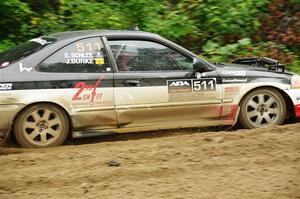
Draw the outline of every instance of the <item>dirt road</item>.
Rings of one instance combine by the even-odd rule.
[[[231,132],[217,132],[198,133],[191,131],[142,133],[98,138],[92,144],[85,140],[74,142],[70,145],[54,148],[34,150],[27,150],[15,148],[0,148],[0,199],[10,198],[14,199],[23,198],[54,199],[69,198],[99,198],[103,199],[112,198],[135,198],[139,199],[150,198],[175,198],[232,199],[267,199],[300,198],[300,124],[293,124],[280,127],[276,127],[254,130],[239,130]],[[111,160],[115,160],[121,164],[117,167],[106,164]]]

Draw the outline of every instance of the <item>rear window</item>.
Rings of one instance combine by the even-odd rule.
[[[50,44],[55,42],[55,40],[54,38],[46,37],[39,37],[41,38],[36,38],[31,40],[27,42],[17,46],[5,51],[0,53],[0,68],[2,68],[8,66],[8,65],[28,56],[42,49],[46,46]]]

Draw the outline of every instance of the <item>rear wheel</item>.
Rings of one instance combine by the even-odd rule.
[[[239,116],[239,120],[243,127],[248,129],[253,128],[262,127],[272,125],[280,125],[284,122],[286,115],[286,104],[284,99],[280,93],[276,89],[270,88],[264,88],[262,89],[258,89],[253,91],[246,95],[241,104],[241,111]]]
[[[68,134],[69,130],[69,123],[67,115],[62,109],[54,105],[50,104],[37,104],[27,108],[20,113],[16,120],[14,124],[14,131],[16,139],[22,147],[33,148],[41,148],[54,146],[61,145],[65,140]]]

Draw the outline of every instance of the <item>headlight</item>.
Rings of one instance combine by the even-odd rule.
[[[291,81],[291,88],[294,89],[300,89],[300,76],[298,75],[293,75]]]

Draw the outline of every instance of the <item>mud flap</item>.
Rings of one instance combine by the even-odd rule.
[[[237,108],[235,117],[233,121],[232,127],[237,123],[239,116],[240,110],[240,106],[237,107]]]
[[[0,147],[5,146],[7,146],[9,142],[11,129],[11,125],[7,132],[0,132]]]

